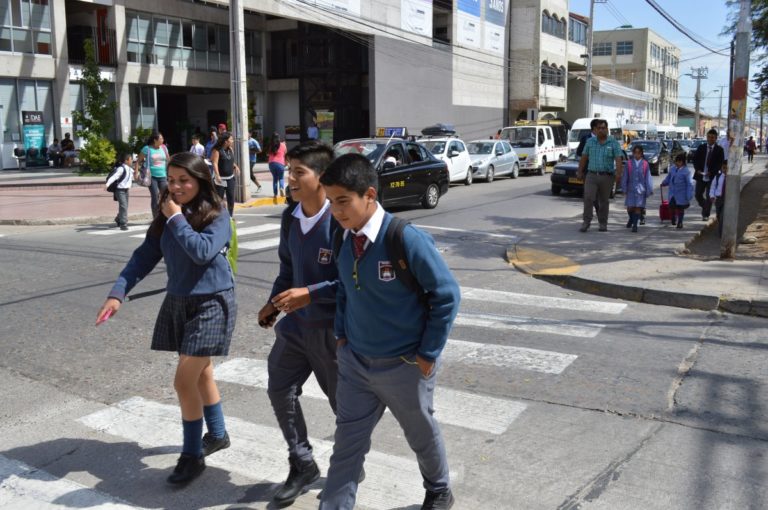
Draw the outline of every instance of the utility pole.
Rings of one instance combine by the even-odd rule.
[[[235,159],[240,169],[240,175],[237,181],[239,184],[235,199],[244,203],[249,197],[248,189],[250,170],[250,165],[248,145],[248,131],[247,90],[245,58],[244,15],[240,0],[230,0],[229,16],[230,26],[230,68],[231,86],[230,93],[232,122],[231,133],[234,139],[234,151]]]
[[[686,76],[690,76],[697,81],[697,84],[695,96],[695,131],[697,135],[700,135],[700,103],[701,99],[700,88],[701,80],[708,78],[708,67],[701,67],[695,68],[691,67],[691,73],[686,73]]]
[[[749,82],[750,39],[752,30],[751,15],[751,0],[740,0],[739,20],[735,40],[733,79],[731,86],[731,101],[729,107],[729,128],[734,137],[734,141],[730,145],[728,160],[728,173],[726,179],[725,201],[723,216],[723,230],[720,255],[721,259],[734,259],[736,250],[738,230],[739,203],[741,189],[740,184],[744,139],[744,123],[746,115]]]
[[[718,87],[720,92],[720,98],[718,116],[718,129],[722,129],[722,107],[723,93],[723,89],[726,88],[726,85],[720,85],[716,87]]]
[[[590,0],[589,24],[587,28],[587,64],[585,88],[585,117],[592,117],[592,99],[591,95],[592,77],[593,39],[594,25],[594,9],[595,3],[606,3],[608,0]]]

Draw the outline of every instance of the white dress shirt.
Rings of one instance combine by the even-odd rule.
[[[292,213],[293,216],[299,220],[302,233],[305,234],[311,230],[316,225],[330,205],[329,199],[326,199],[324,204],[319,212],[311,217],[306,217],[303,212],[301,204],[297,205]]]

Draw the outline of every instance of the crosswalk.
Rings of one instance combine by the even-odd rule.
[[[467,286],[462,288],[462,306],[443,354],[443,370],[450,374],[464,371],[478,377],[501,369],[512,377],[535,377],[548,382],[564,376],[591,347],[609,342],[608,321],[627,311],[625,303],[537,295]],[[490,442],[519,432],[517,422],[534,411],[532,402],[503,394],[503,390],[487,390],[482,385],[462,384],[455,378],[439,383],[435,391],[435,417],[454,443],[448,443],[449,451],[460,451],[463,446],[456,438],[471,437]],[[285,446],[281,431],[268,411],[256,418],[227,417],[227,426],[233,446],[206,459],[208,465],[239,476],[262,488],[265,505],[252,508],[267,508],[266,502],[286,476]],[[179,406],[136,395],[76,418],[75,423],[92,439],[107,441],[121,440],[137,444],[141,448],[174,451],[180,441]],[[367,479],[359,488],[357,508],[368,510],[411,508],[422,500],[424,491],[416,459],[408,450],[393,444],[405,442],[391,415],[378,426],[391,441],[375,441],[365,463]],[[122,500],[0,455],[0,508],[65,508],[60,501],[74,507],[114,509],[140,508]],[[218,362],[214,374],[226,399],[257,395],[265,404],[268,379],[267,361],[260,356],[247,354]],[[241,249],[261,250],[280,231],[278,222],[240,228]],[[323,393],[313,375],[301,388],[308,422],[312,423],[312,413],[321,408],[326,425],[332,418]],[[332,435],[327,430],[311,439],[315,456],[322,472],[326,473],[333,446]],[[473,465],[456,456],[450,458],[453,483],[459,487],[473,487]],[[296,504],[301,508],[315,508],[322,483],[316,483]],[[524,338],[535,338],[543,341],[521,346]],[[93,235],[121,235],[97,231]],[[314,423],[309,433],[320,433]],[[460,500],[454,508],[465,509]],[[545,350],[555,345],[559,350]],[[195,491],[195,483],[187,490]]]

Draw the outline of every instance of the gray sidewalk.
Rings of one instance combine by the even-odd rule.
[[[571,221],[551,221],[544,227],[520,234],[520,240],[507,251],[509,261],[519,269],[535,277],[575,290],[608,297],[664,305],[709,310],[720,309],[732,312],[768,316],[768,265],[765,259],[740,260],[738,254],[734,261],[696,259],[688,256],[687,243],[698,236],[708,224],[701,220],[699,207],[694,202],[687,213],[683,231],[673,228],[668,221],[661,225],[658,214],[659,196],[658,187],[662,177],[656,177],[655,194],[648,201],[647,224],[634,234],[625,228],[627,218],[621,194],[612,201],[608,232],[599,232],[594,227],[586,233],[580,233],[581,215],[573,217]],[[742,176],[742,188],[752,178],[765,172],[768,157],[760,155],[750,164],[745,164]],[[709,226],[716,220],[712,216]]]

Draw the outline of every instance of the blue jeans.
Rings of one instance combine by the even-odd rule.
[[[278,196],[278,189],[283,191],[284,187],[284,176],[285,166],[279,163],[275,162],[270,162],[268,165],[271,174],[273,178],[273,192],[274,196]]]
[[[425,489],[436,492],[443,492],[449,488],[449,471],[443,438],[434,416],[433,397],[440,362],[439,358],[430,376],[425,378],[416,363],[414,354],[390,358],[370,358],[356,353],[348,343],[337,350],[338,371],[337,392],[337,417],[333,451],[319,510],[351,510],[354,506],[359,478],[364,459],[371,446],[371,434],[387,407],[403,429],[407,443],[416,455],[423,480]]]
[[[164,177],[160,178],[156,177],[152,177],[150,186],[151,202],[151,207],[153,218],[157,216],[160,211],[160,207],[159,203],[160,197],[167,187],[167,179]]]

